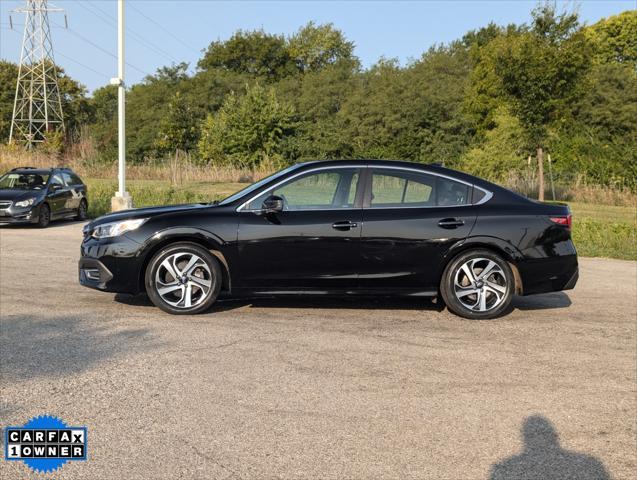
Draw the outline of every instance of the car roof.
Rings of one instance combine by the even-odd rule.
[[[14,168],[9,171],[9,173],[27,174],[31,173],[32,174],[50,174],[56,171],[61,171],[72,172],[71,168],[63,167],[44,168],[24,167],[17,167],[19,168]]]

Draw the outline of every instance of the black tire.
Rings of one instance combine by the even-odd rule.
[[[220,290],[222,281],[222,272],[218,261],[209,251],[197,244],[186,242],[181,242],[167,246],[156,253],[148,264],[145,274],[145,286],[147,294],[154,305],[168,313],[178,315],[202,313],[211,307],[216,300]],[[189,263],[195,257],[200,259],[191,267],[191,271],[185,271]],[[172,270],[176,273],[177,278],[173,277]],[[159,288],[164,289],[164,293],[160,292]],[[207,288],[205,283],[210,284]]]
[[[79,221],[82,221],[87,219],[87,215],[88,205],[86,199],[82,199],[80,202],[75,219]]]
[[[41,205],[37,225],[40,228],[46,228],[49,224],[51,220],[51,213],[49,205],[45,203]]]
[[[440,291],[447,308],[453,313],[462,317],[470,319],[490,319],[499,317],[510,311],[511,303],[515,290],[515,279],[510,266],[505,259],[491,251],[483,249],[477,249],[462,253],[453,259],[447,266],[441,278]],[[488,269],[485,279],[481,277],[482,273]],[[471,273],[473,281],[468,278]]]

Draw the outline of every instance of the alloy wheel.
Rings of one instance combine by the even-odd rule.
[[[211,269],[204,259],[191,252],[179,252],[167,256],[158,267],[155,276],[155,290],[162,300],[173,307],[181,309],[188,309],[199,305],[207,298],[211,291],[213,280]]]
[[[461,265],[456,271],[454,277],[454,294],[458,301],[467,309],[477,312],[486,312],[495,309],[505,300],[508,288],[506,276],[502,268],[493,260],[486,258],[473,258]]]

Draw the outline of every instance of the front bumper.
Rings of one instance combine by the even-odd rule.
[[[108,289],[107,284],[113,279],[113,275],[107,267],[103,263],[98,260],[90,258],[80,258],[78,267],[79,279],[80,284],[87,287],[105,291]]]
[[[125,235],[99,240],[86,236],[81,246],[81,255],[78,265],[78,278],[81,285],[103,291],[117,293],[128,293],[135,294],[140,292],[140,273],[143,262],[141,245]]]
[[[5,225],[26,224],[37,223],[39,216],[39,207],[26,208],[22,208],[10,207],[12,208],[0,210],[0,225]]]

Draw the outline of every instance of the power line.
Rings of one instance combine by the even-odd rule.
[[[134,5],[131,1],[128,5],[139,14],[172,37],[174,39],[180,43],[187,48],[198,54],[202,52],[192,47],[175,35],[168,29],[163,26],[156,21],[145,14],[141,10],[134,6]]]
[[[83,63],[78,61],[71,57],[66,55],[58,50],[56,50],[55,54],[60,56],[70,61],[75,63],[80,66],[97,74],[108,79],[110,79],[111,76],[97,70]]]
[[[110,56],[113,58],[117,59],[117,55],[105,49],[99,45],[90,40],[69,27],[67,30],[74,35],[87,43],[91,45],[105,54]],[[153,75],[141,69],[130,63],[126,62],[126,65],[140,73],[147,76],[151,76]]]
[[[142,45],[155,53],[160,55],[172,62],[178,63],[178,60],[174,58],[171,54],[167,52],[160,47],[131,29],[126,28],[126,31]],[[116,27],[117,25],[115,20],[100,9],[99,12],[93,9],[93,5],[84,5],[84,3],[78,0],[77,4],[89,12],[109,26]]]

